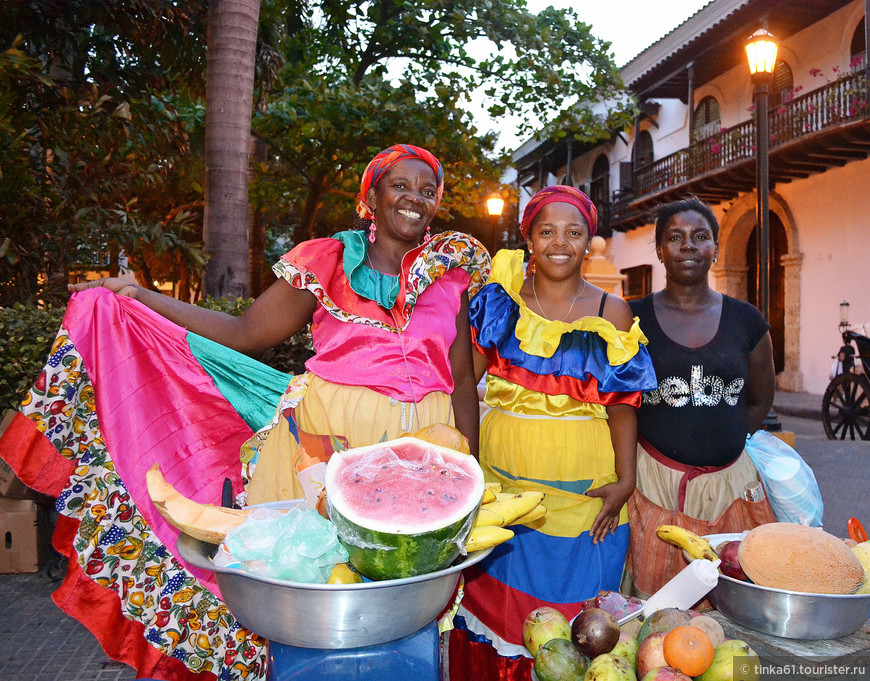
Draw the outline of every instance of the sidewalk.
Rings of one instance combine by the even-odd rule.
[[[778,414],[816,420],[821,420],[822,395],[803,392],[798,393],[790,392],[776,391],[774,399],[773,411]]]

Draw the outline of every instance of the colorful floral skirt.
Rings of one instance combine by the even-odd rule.
[[[135,301],[98,288],[73,295],[47,363],[19,409],[8,417],[0,441],[0,454],[28,486],[56,498],[57,521],[53,546],[69,559],[67,575],[53,597],[59,607],[90,629],[110,657],[134,667],[140,677],[176,680],[256,680],[266,678],[267,642],[241,626],[221,599],[213,574],[186,564],[174,551],[178,532],[159,515],[146,492],[145,473],[156,463],[170,482],[186,497],[208,503],[220,503],[225,479],[230,478],[235,496],[244,494],[246,476],[255,470],[259,446],[287,405],[296,406],[312,381],[291,381],[289,376],[180,328]],[[431,418],[450,418],[449,396],[433,397]],[[400,424],[409,407],[395,404],[388,419]],[[290,421],[290,434],[297,436],[296,424]]]

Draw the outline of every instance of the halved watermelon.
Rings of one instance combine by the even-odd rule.
[[[329,516],[337,529],[339,538],[349,552],[349,561],[360,573],[373,580],[394,579],[424,574],[448,567],[458,556],[472,527],[485,489],[482,470],[474,457],[411,437],[404,438],[333,454],[327,466],[325,483]]]

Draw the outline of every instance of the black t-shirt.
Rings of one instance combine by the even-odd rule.
[[[649,341],[648,347],[657,376],[658,388],[643,395],[642,405],[638,411],[638,433],[663,454],[679,462],[695,466],[723,466],[735,461],[743,450],[748,432],[748,419],[746,405],[746,383],[748,376],[748,356],[770,327],[756,307],[724,295],[718,330],[712,340],[702,347],[689,348],[672,341],[659,327],[651,295],[640,300],[630,301],[631,307]]]

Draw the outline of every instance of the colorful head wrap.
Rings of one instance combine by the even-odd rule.
[[[596,207],[588,196],[578,189],[563,185],[554,185],[542,189],[536,193],[525,207],[520,227],[523,237],[527,239],[530,231],[532,222],[540,210],[549,203],[560,202],[567,203],[576,206],[588,223],[590,238],[596,234],[598,223],[598,215]]]
[[[390,147],[382,151],[373,158],[364,171],[361,182],[358,200],[357,214],[362,218],[371,220],[374,216],[372,211],[366,200],[369,189],[377,186],[378,182],[390,168],[400,161],[411,158],[417,158],[426,162],[434,171],[437,183],[436,206],[441,203],[444,187],[444,173],[440,161],[430,152],[422,148],[405,144],[399,144]]]

